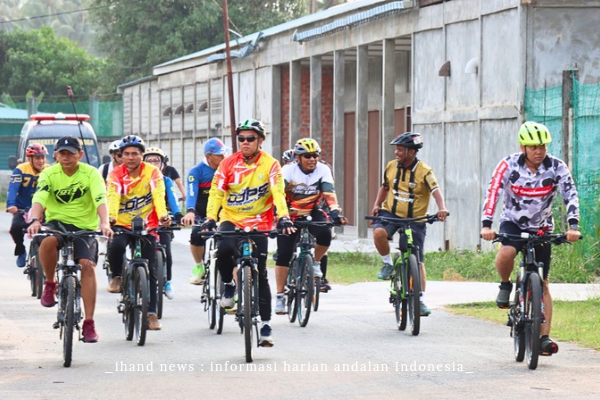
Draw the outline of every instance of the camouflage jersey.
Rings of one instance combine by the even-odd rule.
[[[568,220],[571,225],[579,222],[579,207],[578,194],[569,170],[562,160],[548,154],[536,172],[532,172],[525,163],[525,156],[521,153],[515,153],[502,160],[495,169],[487,190],[483,208],[482,223],[484,227],[491,227],[496,206],[499,198],[503,195],[504,208],[499,222],[511,221],[524,231],[535,231],[543,228],[551,231],[554,227],[552,211],[552,203],[557,194],[557,188],[561,193],[566,207]]]

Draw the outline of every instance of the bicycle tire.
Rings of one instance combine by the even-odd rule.
[[[419,266],[415,255],[411,254],[408,258],[407,273],[408,283],[406,293],[409,320],[411,328],[411,333],[415,336],[419,334],[420,330],[420,296],[421,284]]]
[[[214,329],[216,325],[217,319],[217,310],[216,291],[219,277],[217,271],[211,274],[210,269],[207,269],[207,274],[203,288],[205,292],[207,301],[207,310],[209,326],[209,329]],[[214,298],[211,297],[210,290],[210,285],[214,285],[215,289],[215,294]]]
[[[126,340],[131,341],[134,335],[134,306],[132,298],[134,292],[133,283],[133,279],[131,271],[133,270],[133,266],[124,266],[123,273],[123,279],[121,301],[123,308],[123,321],[125,330]]]
[[[300,279],[297,283],[296,291],[297,297],[298,322],[301,327],[306,327],[309,320],[312,307],[314,284],[314,273],[313,269],[314,261],[312,255],[306,253],[301,262],[301,270]]]
[[[512,335],[513,339],[515,360],[518,362],[523,362],[525,355],[525,334],[523,328],[523,324],[520,317],[520,289],[517,287],[514,298],[514,302],[511,306],[509,313],[510,313],[510,319],[512,322]],[[516,285],[519,285],[518,281]]]
[[[320,298],[321,286],[322,278],[316,277],[314,279],[313,300],[313,311],[317,313],[319,306],[320,302]]]
[[[135,270],[134,293],[135,302],[134,309],[134,332],[138,346],[143,346],[145,343],[148,324],[147,322],[148,316],[148,280],[146,271],[143,265],[138,265]]]
[[[391,293],[392,298],[395,311],[396,321],[398,330],[403,331],[406,329],[408,319],[407,308],[407,303],[406,298],[403,298],[402,293],[401,270],[401,265],[394,264],[396,273],[392,279],[392,287],[395,293]],[[402,261],[396,261],[400,263]]]
[[[218,317],[216,334],[222,334],[224,322],[225,315],[226,313],[224,308],[219,306],[219,301],[221,297],[222,293],[224,293],[224,284],[221,278],[220,274],[217,269],[217,283],[215,297],[215,307],[218,311]]]
[[[294,257],[294,258],[290,264],[290,269],[289,269],[287,286],[288,290],[287,295],[287,312],[288,318],[290,323],[294,323],[297,317],[296,296],[296,284],[297,284],[295,276],[297,271],[299,267],[298,262],[298,258]]]
[[[156,254],[157,293],[157,311],[156,309],[158,319],[162,318],[163,309],[164,291],[165,280],[166,270],[165,259],[163,255],[163,251],[161,249],[157,249]]]
[[[41,299],[42,294],[45,281],[45,277],[43,269],[39,260],[39,257],[36,255],[34,262],[35,274],[36,289],[36,293],[37,299]]]
[[[252,265],[247,265],[242,267],[242,293],[243,303],[242,307],[244,320],[243,324],[245,344],[245,350],[246,362],[253,362],[253,349],[254,345],[253,340],[253,302],[252,295],[253,297],[252,283]]]
[[[67,276],[64,281],[61,296],[63,297],[61,305],[63,308],[63,324],[62,328],[63,350],[63,367],[70,367],[72,361],[73,339],[75,320],[75,302],[76,282],[74,276]]]
[[[528,278],[527,287],[525,298],[526,317],[525,326],[526,358],[527,364],[529,369],[536,369],[540,352],[540,337],[541,315],[542,290],[541,285],[541,279],[537,273],[531,273]]]

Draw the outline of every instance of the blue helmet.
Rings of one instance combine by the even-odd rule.
[[[134,135],[130,135],[123,137],[123,138],[120,143],[120,147],[122,151],[124,149],[127,147],[138,147],[141,151],[143,154],[145,151],[145,144],[142,138],[138,136]]]

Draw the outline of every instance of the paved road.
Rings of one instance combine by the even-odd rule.
[[[243,354],[243,340],[231,317],[227,318],[223,336],[210,331],[199,303],[200,288],[186,283],[190,261],[183,231],[174,245],[176,299],[166,302],[162,332],[150,332],[146,346],[140,347],[124,340],[123,327],[116,312],[117,296],[104,291],[106,278],[98,271],[100,285],[96,317],[101,342],[94,344],[75,343],[72,368],[62,368],[61,347],[57,332],[51,328],[56,309],[45,309],[28,294],[28,282],[15,265],[8,230],[9,218],[0,215],[0,246],[6,250],[0,254],[0,278],[4,285],[0,295],[0,399],[93,398],[177,398],[181,397],[270,399],[351,398],[411,397],[416,398],[505,398],[516,394],[549,398],[597,398],[600,391],[600,352],[560,342],[561,350],[556,356],[541,359],[537,371],[528,371],[525,364],[514,362],[508,328],[472,318],[452,315],[442,310],[443,304],[494,298],[495,284],[431,282],[428,287],[428,304],[434,308],[432,316],[423,320],[421,334],[415,338],[396,329],[391,306],[387,302],[386,283],[378,282],[333,287],[332,291],[323,297],[322,309],[312,316],[306,329],[288,322],[285,316],[275,316],[273,320],[275,348],[256,350],[254,364],[245,364]],[[554,292],[575,293],[579,299],[600,293],[600,287],[573,285]]]

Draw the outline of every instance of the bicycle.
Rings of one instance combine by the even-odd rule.
[[[400,226],[398,230],[400,236],[398,249],[401,253],[394,260],[394,266],[390,286],[390,303],[394,306],[397,326],[399,330],[404,331],[410,322],[412,336],[417,336],[420,332],[420,323],[421,311],[420,307],[421,285],[419,250],[413,242],[411,224],[417,222],[433,223],[438,220],[437,215],[427,215],[416,218],[397,218],[378,216],[365,216],[366,220],[381,221],[382,225],[392,224]]]
[[[38,232],[35,237],[57,236],[58,241],[63,243],[60,253],[59,260],[57,264],[56,273],[58,284],[58,292],[57,297],[58,303],[57,320],[53,325],[53,329],[59,329],[59,337],[63,342],[63,367],[70,367],[72,360],[73,337],[74,329],[80,330],[79,324],[83,318],[81,306],[81,288],[80,277],[81,265],[74,262],[74,240],[79,237],[89,237],[102,236],[101,232],[87,231],[64,232],[58,230],[44,229]],[[78,340],[82,340],[80,334]]]
[[[315,239],[309,232],[309,226],[325,226],[330,227],[336,225],[332,222],[328,221],[313,221],[309,215],[306,219],[297,219],[294,223],[296,227],[300,230],[295,247],[296,249],[290,265],[286,287],[287,295],[287,308],[288,318],[291,324],[297,320],[301,327],[306,327],[310,318],[311,309],[316,312],[318,310],[321,287],[321,277],[314,277],[314,270],[313,272]]]
[[[568,243],[565,234],[551,234],[535,235],[525,232],[520,235],[501,233],[496,233],[496,237],[493,242],[521,241],[525,243],[521,251],[522,259],[517,273],[516,288],[513,302],[509,306],[507,325],[511,327],[510,335],[513,339],[515,360],[520,363],[525,359],[529,369],[537,369],[539,355],[542,354],[540,340],[540,332],[541,324],[545,322],[543,296],[543,263],[535,261],[535,246],[539,244],[550,243],[557,245]]]
[[[42,293],[45,281],[46,281],[42,266],[39,260],[38,253],[39,244],[36,240],[32,240],[30,243],[25,269],[22,273],[26,274],[30,282],[31,296],[41,300]],[[27,234],[27,229],[23,229],[23,233]]]
[[[258,320],[259,312],[258,271],[258,260],[252,256],[252,251],[255,246],[251,236],[267,235],[271,238],[276,238],[278,234],[278,230],[253,230],[246,228],[243,230],[238,228],[232,231],[203,232],[203,234],[211,234],[217,240],[226,237],[242,239],[239,243],[240,257],[236,260],[237,268],[237,280],[238,302],[237,308],[235,316],[245,340],[245,352],[246,362],[253,362],[253,336],[256,336],[256,347],[259,346]]]
[[[123,278],[121,298],[118,307],[118,312],[122,314],[122,318],[125,328],[126,340],[131,341],[135,335],[137,344],[142,347],[145,343],[147,330],[148,309],[150,296],[149,273],[149,264],[148,260],[141,257],[141,242],[145,236],[158,228],[153,228],[149,230],[145,230],[143,219],[139,217],[132,218],[131,229],[119,226],[113,235],[129,235],[133,240],[133,244],[129,245],[131,253],[129,261],[125,265],[123,272]]]
[[[164,299],[165,294],[164,287],[167,280],[167,260],[166,247],[161,244],[158,240],[156,246],[157,290],[157,318],[161,320],[162,316]],[[170,233],[177,230],[181,230],[180,226],[171,226],[167,227],[161,226],[156,229],[157,233],[165,232]]]

